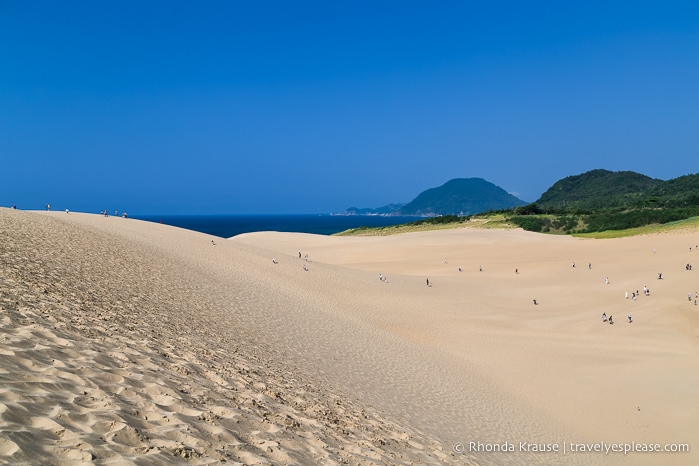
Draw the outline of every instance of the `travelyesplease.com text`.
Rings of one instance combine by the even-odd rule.
[[[594,443],[561,442],[557,443],[548,443],[521,441],[515,442],[508,441],[491,443],[476,441],[470,441],[465,443],[457,442],[453,448],[454,452],[459,454],[480,452],[493,453],[514,453],[518,452],[576,454],[581,453],[600,453],[604,454],[621,453],[625,454],[634,453],[659,453],[663,452],[674,453],[685,453],[691,451],[688,443],[671,443],[667,444],[651,443],[608,443],[603,441]]]

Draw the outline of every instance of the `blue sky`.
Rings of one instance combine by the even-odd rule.
[[[49,201],[55,208],[88,211],[121,209],[134,214],[205,213],[321,213],[410,201],[422,191],[457,177],[482,177],[531,202],[558,179],[593,169],[632,170],[663,179],[699,172],[699,4],[695,2],[342,2],[107,2],[0,0],[0,205],[39,209]]]

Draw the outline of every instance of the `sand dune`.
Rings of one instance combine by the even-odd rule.
[[[688,252],[699,240],[698,231],[613,240],[584,240],[511,231],[446,230],[389,237],[335,237],[282,233],[255,233],[226,240],[162,225],[96,215],[18,212],[0,209],[0,277],[2,281],[0,341],[0,462],[129,464],[208,463],[225,460],[243,464],[510,464],[555,463],[694,464],[695,453],[571,454],[525,452],[505,453],[468,452],[469,442],[495,443],[632,442],[691,444],[697,438],[699,309],[686,295],[699,290],[698,272],[683,269],[699,251]],[[646,285],[652,292],[633,301],[623,296]],[[601,323],[601,312],[615,316],[616,325]],[[462,442],[467,451],[453,451]]]

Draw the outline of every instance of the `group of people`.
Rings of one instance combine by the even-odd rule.
[[[632,292],[632,300],[635,301],[640,294],[638,290],[634,291],[636,292]],[[649,296],[650,296],[650,290],[645,285],[644,287],[644,295]],[[625,299],[628,299],[628,292],[625,292]]]
[[[686,270],[691,271],[692,269],[692,265],[688,263],[686,265]]]
[[[100,215],[102,215],[105,217],[109,217],[107,209],[100,211]],[[128,214],[125,212],[123,212],[121,216],[123,218],[128,218]],[[117,209],[115,212],[115,216],[119,216],[119,212]],[[66,211],[67,212],[68,212],[67,208]]]
[[[603,312],[602,317],[602,321],[604,322],[608,322],[608,323],[613,325],[614,324],[613,319],[613,317],[610,313],[609,317],[607,317],[605,312]],[[628,318],[628,322],[631,323],[633,322],[632,315],[630,314],[626,317]]]

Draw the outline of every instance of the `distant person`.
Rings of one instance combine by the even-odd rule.
[[[276,259],[274,258],[272,258],[272,260],[273,264],[277,264],[278,263]]]
[[[609,324],[612,324],[613,326],[613,317],[611,314],[608,319]]]
[[[127,217],[128,219],[128,216],[126,212],[125,211],[122,215],[122,218],[126,219]]]
[[[483,271],[482,266],[479,266],[479,271],[482,272]]]
[[[603,322],[606,322],[607,320],[606,312],[603,312],[602,317]]]
[[[426,284],[429,288],[430,285],[428,277],[426,280]]]
[[[692,298],[691,295],[691,293],[688,293],[688,299],[691,303]]]
[[[516,267],[515,272],[517,274],[518,274],[518,270]]]
[[[213,240],[211,240],[212,245],[216,245],[215,241]]]
[[[588,263],[588,269],[591,269],[591,263]]]
[[[458,268],[459,273],[460,272],[462,272],[462,268],[460,265]]]
[[[303,267],[304,271],[308,271],[308,269],[306,265],[304,263]]]
[[[575,268],[575,263],[573,260],[572,264],[572,268]]]
[[[609,284],[609,279],[607,278],[609,277],[605,278],[605,284]]]
[[[302,255],[300,251],[298,254],[299,259],[300,258],[302,258]]]
[[[632,316],[630,313],[628,316],[628,322],[631,323],[632,323]]]
[[[379,273],[379,280],[382,281],[383,281],[383,277],[382,273]]]
[[[117,210],[115,210],[115,214],[114,214],[116,218],[118,215],[119,211]]]
[[[628,299],[628,292],[625,292],[625,299]]]
[[[533,304],[536,305],[538,305],[537,299],[535,297],[533,300]]]
[[[69,209],[66,208],[65,211],[68,215],[69,212]]]
[[[444,262],[444,264],[447,264],[447,260],[445,257]]]

